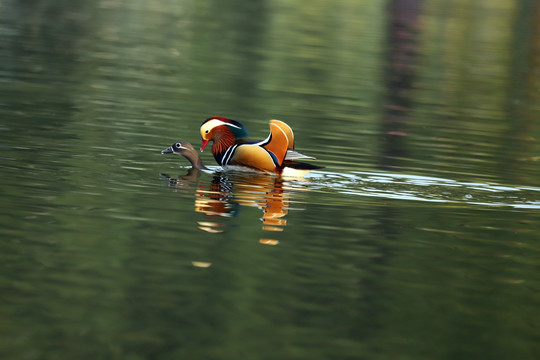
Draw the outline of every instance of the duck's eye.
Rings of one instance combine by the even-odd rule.
[[[208,128],[206,131],[205,129],[205,134],[208,134],[209,132]]]

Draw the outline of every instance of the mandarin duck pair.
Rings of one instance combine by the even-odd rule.
[[[277,120],[270,120],[270,133],[267,138],[261,141],[250,141],[245,139],[247,132],[244,126],[238,122],[224,117],[215,116],[207,119],[202,123],[200,130],[202,141],[200,150],[203,151],[210,141],[214,142],[210,150],[218,164],[225,168],[232,166],[244,167],[265,172],[285,175],[290,174],[305,173],[322,167],[292,160],[299,159],[315,159],[294,151],[294,134],[291,128],[284,122]],[[185,157],[189,160],[195,169],[206,169],[198,154],[190,143],[179,141],[162,151],[163,154],[176,153]]]

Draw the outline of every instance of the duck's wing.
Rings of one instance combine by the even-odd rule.
[[[231,148],[225,155],[225,159],[224,164],[247,166],[263,170],[275,171],[275,169],[283,167],[285,160],[300,159],[314,159],[313,157],[307,156],[293,150],[294,148],[294,134],[291,128],[284,122],[277,120],[270,120],[270,133],[266,139],[258,142],[250,143],[240,143]]]
[[[294,134],[292,128],[288,125],[282,121],[278,120],[271,120],[270,122],[271,132],[272,130],[272,126],[276,126],[283,131],[287,138],[288,144],[287,149],[293,150],[294,148],[295,143],[294,138]]]
[[[270,133],[268,137],[264,140],[253,144],[261,147],[268,151],[272,157],[276,160],[276,166],[279,167],[281,166],[285,158],[287,151],[290,149],[289,140],[290,137],[294,142],[292,131],[286,124],[280,121],[276,120],[270,120]]]
[[[292,128],[285,123],[279,120],[270,120],[271,128],[272,133],[272,126],[277,127],[286,135],[288,143],[287,150],[284,160],[303,159],[315,159],[315,157],[308,156],[298,152],[294,150],[295,142],[294,138],[294,134]]]

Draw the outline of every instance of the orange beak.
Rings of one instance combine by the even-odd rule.
[[[207,140],[203,139],[202,142],[200,149],[201,152],[203,152],[203,151],[207,145],[209,141],[210,140]]]

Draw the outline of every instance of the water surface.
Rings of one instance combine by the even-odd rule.
[[[391,1],[386,4],[367,1],[173,1],[4,1],[0,7],[0,176],[2,209],[0,213],[0,355],[8,359],[536,359],[540,355],[539,308],[540,197],[539,170],[540,106],[538,2],[480,1],[469,4],[439,1]],[[160,155],[160,151],[179,139],[198,145],[200,123],[211,114],[241,120],[255,140],[266,137],[270,118],[282,119],[295,129],[298,151],[318,157],[312,162],[326,167],[300,179],[221,170],[207,151],[202,154],[211,171],[193,172],[182,157]]]

